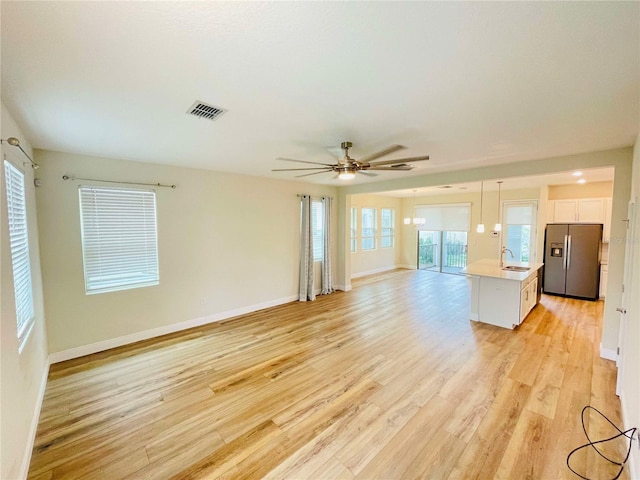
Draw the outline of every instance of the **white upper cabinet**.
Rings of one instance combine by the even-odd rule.
[[[595,199],[578,199],[578,221],[584,223],[605,223],[605,203],[606,199],[602,198]]]
[[[572,199],[550,200],[548,204],[548,223],[599,223],[603,224],[603,241],[608,243],[609,239],[611,212],[611,198],[587,198],[585,199]]]
[[[572,223],[578,221],[578,200],[556,200],[554,203],[552,211],[553,211],[553,223]]]

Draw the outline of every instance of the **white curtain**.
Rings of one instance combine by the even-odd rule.
[[[331,232],[332,208],[332,197],[322,197],[324,218],[323,219],[323,259],[321,273],[321,294],[328,294],[334,292],[332,272]]]
[[[300,254],[299,277],[299,301],[315,300],[314,283],[314,261],[312,235],[311,212],[311,197],[307,195],[301,195],[301,213]]]

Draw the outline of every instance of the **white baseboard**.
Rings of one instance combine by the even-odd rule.
[[[397,267],[396,268],[413,270],[417,270],[417,266],[415,265],[401,264],[403,265],[397,265]]]
[[[638,431],[636,432],[634,440],[632,441],[631,450],[628,462],[629,477],[634,480],[640,480],[640,452]],[[619,396],[621,405],[621,413],[623,425],[623,430],[627,430],[632,427],[632,421],[627,407],[626,398],[623,391],[621,391]],[[633,425],[634,427],[639,425]]]
[[[403,265],[391,265],[393,266],[388,266],[362,272],[352,274],[351,279],[359,278],[362,277],[374,274],[381,273],[401,268],[404,269],[416,269],[416,267],[407,266]]]
[[[239,308],[156,328],[94,343],[77,347],[62,351],[53,353],[49,355],[49,360],[52,364],[107,350],[129,344],[172,333],[228,319],[237,316],[253,312],[267,308],[292,302],[298,299],[298,295],[294,295],[274,300]]]
[[[352,288],[351,284],[347,284],[349,285],[334,285],[334,288],[337,290],[343,291],[347,292],[351,290]]]
[[[610,360],[615,361],[617,362],[618,358],[618,355],[616,350],[604,348],[601,343],[600,346],[600,357],[606,359]]]
[[[26,479],[27,477],[34,445],[42,406],[47,383],[50,364],[50,360],[47,359],[42,377],[40,381],[38,396],[34,407],[34,411],[31,417],[31,424],[29,430],[27,447],[24,453],[21,465],[19,478]]]

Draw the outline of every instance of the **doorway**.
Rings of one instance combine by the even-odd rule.
[[[468,248],[466,231],[436,231],[418,230],[418,269],[457,274],[467,265],[467,252]]]

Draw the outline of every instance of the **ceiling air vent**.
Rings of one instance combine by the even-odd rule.
[[[203,118],[211,120],[215,120],[228,110],[218,107],[214,106],[198,101],[197,101],[188,109],[187,113]]]

